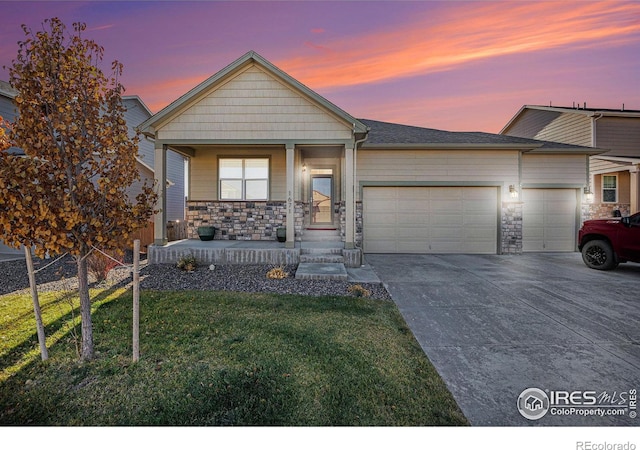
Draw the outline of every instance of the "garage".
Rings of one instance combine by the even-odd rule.
[[[575,189],[523,189],[523,252],[571,252],[576,250],[576,233],[577,197]]]
[[[363,204],[364,252],[369,253],[462,253],[497,254],[498,218],[498,188],[494,187],[365,187],[363,191]]]

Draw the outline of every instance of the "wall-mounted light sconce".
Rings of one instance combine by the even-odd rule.
[[[583,193],[584,191],[585,200],[590,203],[591,201],[592,203],[594,195],[590,188],[590,186],[586,186],[585,185]]]
[[[303,163],[302,168],[303,173],[306,172],[307,169],[306,164],[307,163]]]
[[[518,198],[519,193],[518,192],[515,186],[516,185],[510,185],[509,188],[510,195],[512,199]]]

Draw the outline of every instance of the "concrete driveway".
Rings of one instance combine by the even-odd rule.
[[[366,255],[366,259],[386,286],[417,340],[448,386],[462,410],[473,425],[534,425],[591,426],[640,425],[629,400],[634,390],[640,390],[640,264],[623,264],[613,272],[599,272],[585,267],[578,253],[512,255]],[[530,388],[520,400],[525,415],[538,418],[525,418],[519,411],[518,404],[521,393]],[[529,401],[544,400],[545,395],[548,401],[541,406],[524,404]]]

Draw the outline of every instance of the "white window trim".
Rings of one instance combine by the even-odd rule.
[[[619,186],[618,179],[618,175],[615,175],[603,174],[601,180],[601,187],[602,203],[606,203],[613,204],[618,203],[618,192]],[[604,179],[606,177],[611,177],[615,178],[615,188],[605,188],[605,184]],[[614,190],[615,192],[615,197],[614,201],[606,201],[604,200],[605,196],[604,194],[605,190],[609,190],[607,191]]]
[[[270,179],[271,167],[270,158],[257,156],[253,157],[241,157],[228,156],[218,158],[218,197],[220,201],[268,201],[270,193]],[[250,178],[249,181],[259,181],[261,180],[266,181],[267,188],[266,197],[258,199],[246,199],[246,185],[247,179],[245,176],[245,168],[247,160],[267,160],[267,178]],[[222,178],[220,175],[220,161],[234,159],[242,161],[242,178]],[[225,180],[241,180],[241,198],[222,198],[222,182]]]

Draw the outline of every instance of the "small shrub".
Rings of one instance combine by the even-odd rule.
[[[178,260],[177,267],[180,269],[185,271],[190,272],[194,271],[197,267],[197,263],[196,258],[192,255],[185,255],[187,256],[183,256]]]
[[[288,277],[288,274],[282,266],[277,267],[273,268],[272,269],[268,271],[266,275],[268,279],[283,279]]]
[[[348,291],[350,294],[356,297],[369,297],[371,296],[371,292],[362,286],[358,284],[354,285],[349,286]]]
[[[87,258],[87,267],[88,271],[95,279],[98,284],[106,280],[109,273],[113,268],[117,267],[122,260],[122,257],[114,252],[108,252],[109,257],[100,252],[94,250]]]

